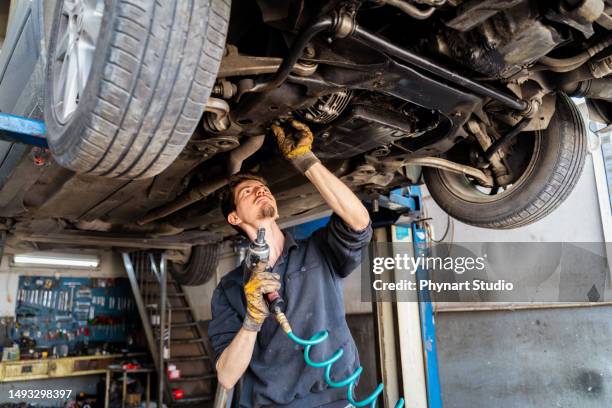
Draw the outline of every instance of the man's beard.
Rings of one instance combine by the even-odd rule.
[[[258,219],[261,219],[272,218],[276,215],[276,211],[274,207],[270,204],[266,204],[261,207],[258,215]]]

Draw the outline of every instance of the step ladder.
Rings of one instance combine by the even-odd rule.
[[[205,407],[212,406],[217,383],[216,375],[213,364],[213,352],[203,327],[196,321],[188,298],[181,286],[167,272],[167,261],[163,254],[145,251],[121,254],[143,325],[148,345],[160,380],[164,401],[171,407]],[[173,364],[180,372],[180,378],[169,378],[168,369]],[[183,398],[175,399],[172,391],[178,389],[183,390]],[[165,334],[160,340],[160,333]]]

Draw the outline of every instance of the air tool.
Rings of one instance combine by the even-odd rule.
[[[270,248],[265,239],[265,229],[260,227],[257,231],[257,235],[256,240],[250,243],[245,258],[245,264],[247,278],[251,276],[252,273],[262,271],[270,271],[271,269],[268,265],[270,253]],[[276,315],[283,312],[285,307],[284,301],[277,291],[275,291],[265,295],[270,311]]]

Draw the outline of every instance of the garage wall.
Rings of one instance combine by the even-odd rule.
[[[10,265],[10,256],[6,255],[1,258],[0,265],[0,316],[15,316],[16,300],[19,276],[55,276],[60,273],[62,277],[86,277],[107,278],[126,277],[121,261],[119,256],[109,251],[100,252],[101,263],[98,269],[72,269],[19,267]],[[96,384],[104,377],[100,375],[83,376],[45,380],[19,381],[0,384],[0,402],[10,402],[15,403],[20,401],[8,399],[10,389],[20,389],[24,390],[31,389],[58,389],[73,390],[73,395],[77,392],[96,393]],[[45,401],[46,406],[63,406],[60,400]]]
[[[68,269],[46,268],[18,267],[10,265],[10,256],[6,255],[0,260],[0,316],[14,316],[18,281],[20,275],[37,276],[54,276],[59,275],[73,277],[96,277],[100,278],[127,277],[120,256],[109,251],[101,252],[101,263],[99,269],[78,269],[74,268]],[[237,266],[238,256],[227,242],[222,249],[219,267],[215,276],[205,285],[186,287],[184,289],[192,305],[196,320],[211,320],[210,302],[213,291],[223,276]],[[345,279],[345,300],[348,314],[369,313],[372,309],[370,304],[360,302],[360,277],[358,268],[349,278]]]
[[[0,265],[0,316],[15,316],[15,301],[19,276],[23,275],[32,276],[54,276],[59,275],[73,277],[95,277],[100,278],[127,277],[120,256],[109,251],[101,252],[101,263],[99,269],[78,269],[74,268],[68,269],[21,267],[10,266],[10,255],[3,256]],[[221,251],[221,257],[218,271],[206,285],[183,287],[191,303],[197,320],[211,320],[210,302],[213,291],[223,276],[237,266],[238,256],[230,245],[225,243]],[[371,312],[371,305],[359,302],[360,288],[359,269],[346,280],[345,291],[349,313],[366,313]]]
[[[72,268],[68,269],[52,268],[36,268],[10,265],[11,257],[8,255],[2,257],[0,263],[0,316],[15,316],[16,299],[18,287],[19,276],[56,276],[60,273],[62,277],[92,277],[101,278],[126,277],[121,261],[118,255],[109,251],[105,251],[100,253],[101,262],[99,268],[93,269],[82,269]]]
[[[0,316],[15,316],[15,301],[19,276],[23,275],[32,276],[55,276],[59,274],[66,277],[94,277],[98,278],[127,277],[122,261],[119,255],[110,251],[105,251],[100,254],[101,258],[100,268],[94,269],[82,269],[72,268],[68,269],[19,267],[10,265],[10,255],[3,256],[0,265]],[[237,257],[230,245],[225,245],[222,250],[220,265],[217,273],[208,284],[184,288],[192,304],[195,316],[199,320],[210,320],[211,316],[210,309],[210,300],[214,289],[223,275],[235,267]]]

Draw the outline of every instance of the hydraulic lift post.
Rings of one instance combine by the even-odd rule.
[[[395,358],[400,362],[401,380],[407,407],[416,408],[442,408],[441,390],[439,376],[435,332],[435,322],[432,302],[428,291],[419,289],[415,296],[399,301],[392,305],[388,302],[379,303],[379,311],[394,305],[394,335],[398,345]],[[392,190],[388,196],[379,199],[379,206],[403,215],[387,224],[389,241],[396,245],[405,243],[413,257],[427,256],[430,243],[422,210],[422,194],[419,186],[410,186]],[[414,275],[401,277],[416,280],[417,286],[420,281],[429,279],[429,271],[419,268]],[[379,338],[379,344],[385,346],[385,338]],[[390,330],[379,331],[379,335],[383,335]],[[378,324],[388,323],[389,318]]]

